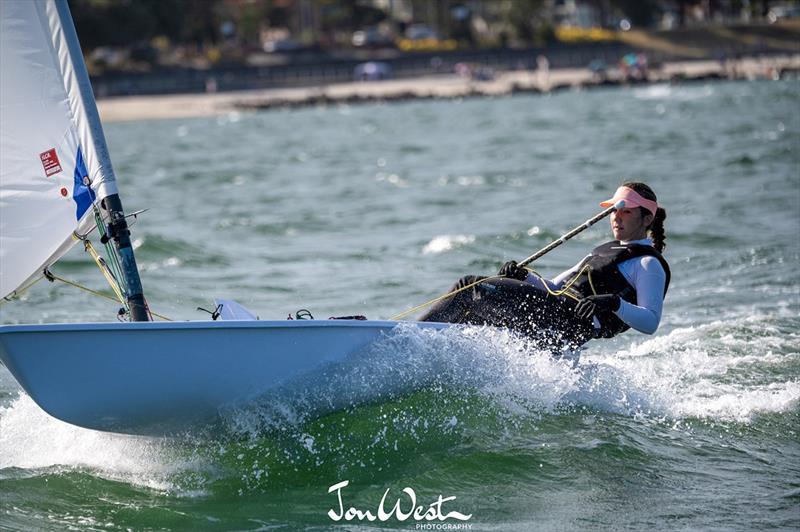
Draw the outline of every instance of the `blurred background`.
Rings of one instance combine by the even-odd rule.
[[[706,59],[716,61],[800,51],[800,2],[791,0],[231,0],[69,0],[97,97],[139,94],[191,93],[306,86],[358,80],[378,80],[454,73],[480,80],[492,79],[498,71],[530,71],[545,68],[587,68],[603,79],[608,68],[624,67],[623,77],[642,77],[665,61]],[[638,63],[629,54],[641,54]]]

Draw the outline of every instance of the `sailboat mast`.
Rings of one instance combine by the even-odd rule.
[[[126,297],[130,314],[131,321],[149,321],[149,316],[144,298],[142,286],[130,238],[130,233],[124,213],[119,195],[114,193],[104,198],[101,204],[109,214],[109,235],[121,261],[121,267],[127,289]]]

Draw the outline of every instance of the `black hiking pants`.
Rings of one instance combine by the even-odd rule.
[[[420,321],[485,325],[507,328],[530,337],[542,346],[556,350],[567,348],[576,348],[595,337],[592,321],[579,319],[574,312],[576,300],[565,296],[554,296],[526,282],[508,278],[492,278],[434,304],[428,312],[421,317]],[[450,291],[461,288],[486,277],[468,275],[459,279]]]

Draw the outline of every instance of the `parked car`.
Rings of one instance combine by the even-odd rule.
[[[393,38],[387,33],[376,27],[369,27],[362,30],[355,31],[352,36],[351,42],[354,47],[375,49],[382,48],[393,48],[395,45]]]
[[[778,5],[771,7],[767,14],[767,18],[770,23],[774,23],[779,20],[800,17],[800,6],[794,5]]]
[[[359,81],[377,81],[391,78],[391,66],[384,62],[365,62],[356,66],[354,70],[354,80]]]
[[[457,42],[452,39],[441,39],[437,32],[432,28],[423,24],[412,24],[406,29],[404,38],[397,39],[397,47],[404,51],[447,51],[457,49]]]

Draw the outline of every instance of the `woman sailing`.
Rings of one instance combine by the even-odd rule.
[[[599,246],[572,268],[548,280],[512,261],[505,263],[495,277],[465,276],[458,280],[451,290],[455,294],[436,303],[419,321],[425,321],[487,325],[510,328],[533,338],[540,344],[553,350],[576,349],[592,338],[610,338],[630,328],[650,335],[656,331],[660,322],[664,298],[670,282],[670,268],[661,254],[665,246],[664,221],[667,213],[658,205],[656,195],[648,185],[638,182],[628,182],[619,187],[612,198],[599,204],[607,208],[624,200],[624,207],[612,212],[610,220],[614,240]]]

